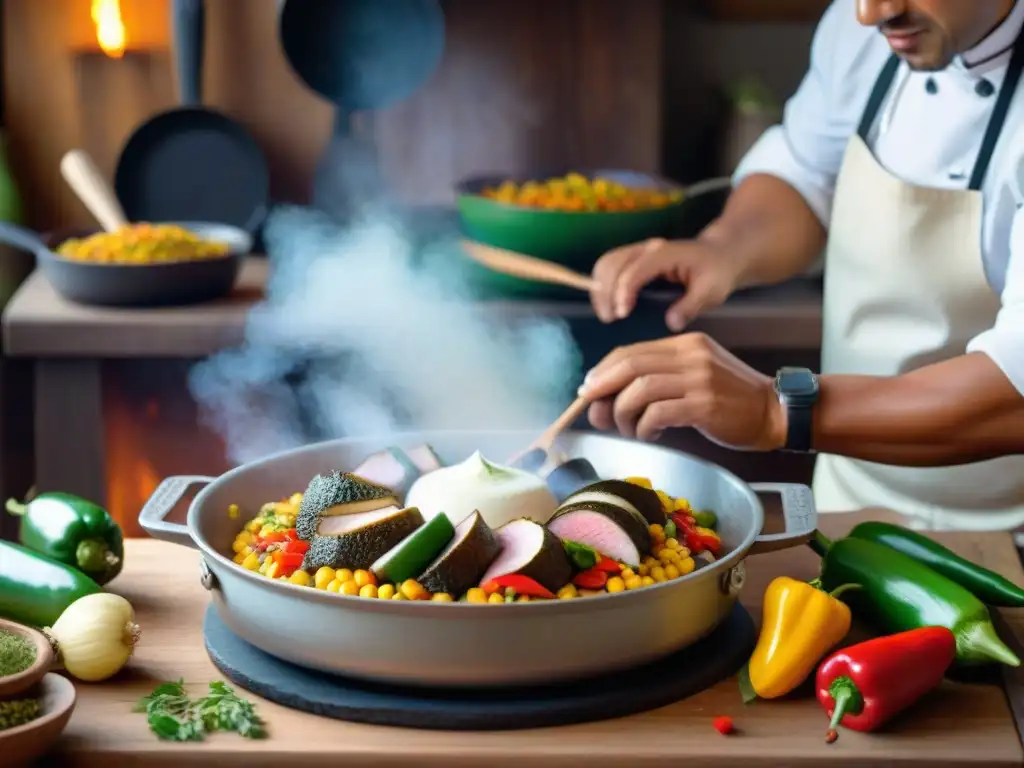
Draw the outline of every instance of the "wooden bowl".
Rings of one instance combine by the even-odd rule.
[[[47,673],[33,693],[42,699],[42,712],[35,720],[14,728],[0,731],[0,753],[4,768],[13,768],[31,763],[51,749],[70,719],[76,700],[75,686],[66,678],[56,673]]]
[[[17,674],[4,677],[0,677],[0,700],[14,698],[19,694],[37,684],[50,670],[54,664],[54,655],[48,639],[41,632],[11,621],[0,619],[0,630],[9,632],[23,637],[35,646],[36,652],[36,660],[29,668]]]

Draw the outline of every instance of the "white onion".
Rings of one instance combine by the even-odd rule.
[[[55,645],[64,668],[72,676],[82,681],[95,682],[107,679],[117,673],[129,660],[141,633],[134,621],[134,609],[124,597],[109,593],[96,593],[79,598],[69,606],[46,632]]]
[[[426,520],[444,512],[455,524],[477,511],[491,528],[497,528],[514,519],[526,517],[542,524],[547,523],[557,506],[557,501],[541,477],[517,468],[500,466],[488,461],[477,452],[459,464],[439,469],[418,478],[409,490],[405,504],[411,507],[417,507]]]

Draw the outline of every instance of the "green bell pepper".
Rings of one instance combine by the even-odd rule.
[[[849,592],[847,601],[855,614],[867,618],[891,634],[929,626],[947,627],[955,635],[957,662],[966,666],[998,662],[1017,668],[1021,661],[998,637],[987,607],[967,589],[907,555],[872,541],[849,537],[832,542],[817,531],[809,546],[822,556],[821,585],[828,592],[846,584],[859,584],[862,588]]]
[[[100,592],[102,588],[86,574],[74,567],[57,561],[15,543],[0,540],[0,616],[21,623],[37,627],[50,627],[71,603],[84,596]]]
[[[6,502],[6,511],[21,518],[18,541],[24,546],[60,562],[77,568],[103,586],[119,574],[123,566],[123,535],[121,529],[105,510],[90,501],[63,492],[48,492],[36,496],[23,505],[12,498]]]

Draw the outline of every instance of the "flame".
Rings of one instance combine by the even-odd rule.
[[[96,28],[96,37],[99,45],[106,55],[112,58],[121,58],[125,52],[126,34],[122,18],[119,0],[91,0],[91,16]]]

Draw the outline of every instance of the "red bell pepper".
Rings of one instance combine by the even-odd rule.
[[[596,567],[580,572],[574,577],[572,582],[575,586],[586,589],[600,589],[604,588],[608,581],[608,572],[607,572]]]
[[[273,531],[266,534],[261,534],[258,540],[260,544],[280,543],[287,540],[287,531]]]
[[[613,574],[619,574],[622,570],[621,564],[606,556],[601,555],[597,563],[593,567],[593,568],[606,573]]]
[[[500,576],[483,584],[482,589],[489,594],[510,588],[518,595],[526,595],[530,597],[547,598],[555,598],[554,594],[536,581],[526,576],[514,573]]]
[[[289,552],[282,550],[278,550],[273,553],[273,558],[280,568],[286,570],[290,569],[293,571],[302,565],[303,557],[303,553]]]
[[[717,556],[720,551],[721,543],[718,537],[701,533],[698,529],[694,518],[677,512],[670,517],[676,525],[678,539],[694,554],[706,550]]]
[[[836,729],[839,724],[856,731],[873,731],[939,685],[955,657],[956,647],[954,634],[946,627],[925,627],[867,641],[839,650],[827,658],[820,666],[816,675],[817,698],[832,719],[825,740],[831,744],[838,736]]]
[[[281,551],[288,553],[295,553],[303,555],[307,552],[310,546],[309,542],[298,540],[288,540],[282,544]]]

